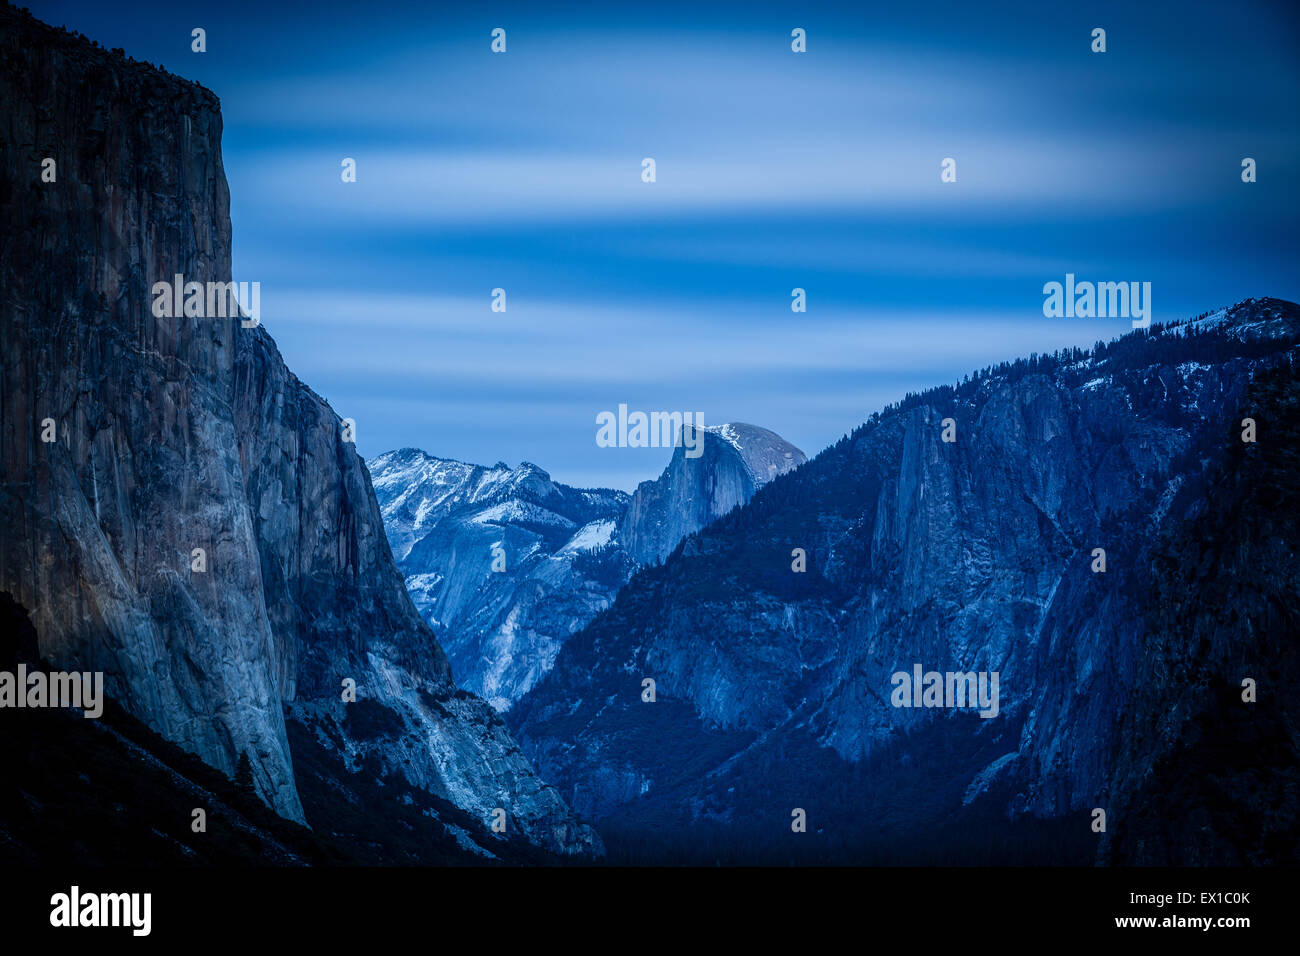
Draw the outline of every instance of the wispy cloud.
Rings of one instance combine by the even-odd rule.
[[[1068,5],[1009,0],[996,15],[970,3],[781,5],[712,3],[611,8],[593,18],[588,4],[431,5],[407,0],[369,6],[324,0],[310,19],[277,3],[227,8],[182,0],[145,0],[129,30],[109,5],[81,0],[46,0],[49,17],[210,85],[222,98],[237,278],[262,282],[262,316],[292,368],[361,426],[359,444],[367,455],[405,444],[474,461],[528,458],[566,478],[630,485],[663,467],[658,457],[595,447],[593,413],[625,401],[647,408],[687,408],[771,427],[813,453],[887,402],[995,361],[1120,334],[1124,322],[1054,322],[1041,317],[1041,284],[1071,271],[1098,279],[1151,281],[1157,321],[1262,294],[1300,298],[1294,218],[1300,179],[1300,133],[1294,121],[1297,19],[1289,5],[1243,0],[1228,18],[1219,4],[1157,0],[1084,13]],[[199,21],[208,28],[209,54],[190,54],[188,32]],[[1109,30],[1108,53],[1091,54],[1088,33],[1099,22]],[[509,30],[509,53],[491,54],[488,32],[500,24]],[[789,29],[808,28],[809,53],[790,53]],[[1258,159],[1259,182],[1240,182],[1241,157]],[[790,312],[790,289],[807,288],[809,312]],[[341,158],[357,159],[358,182],[340,182]],[[507,289],[507,313],[488,310],[493,287]],[[957,160],[957,183],[939,182],[942,158]],[[642,158],[656,159],[657,182],[640,181]]]

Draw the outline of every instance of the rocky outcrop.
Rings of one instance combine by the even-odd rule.
[[[767,481],[805,462],[803,453],[770,431],[743,424],[704,427],[699,456],[687,457],[680,443],[659,479],[642,483],[633,496],[607,489],[578,489],[555,482],[541,468],[526,462],[514,469],[500,463],[491,468],[435,458],[413,448],[387,453],[369,461],[393,552],[417,607],[438,633],[460,683],[504,711],[548,672],[565,641],[607,607],[639,563],[661,560],[685,538],[750,498]]]
[[[220,152],[221,118],[215,95],[192,83],[105,51],[7,7],[0,11],[0,100],[4,103],[0,278],[7,329],[0,353],[0,586],[31,611],[43,656],[57,665],[105,671],[108,692],[144,723],[228,773],[247,752],[258,790],[281,815],[303,820],[284,714],[329,740],[349,770],[396,773],[484,819],[501,806],[519,830],[556,851],[589,851],[599,844],[537,776],[486,705],[456,690],[445,655],[406,595],[389,550],[367,471],[333,409],[288,371],[266,331],[233,317],[157,316],[151,289],[157,281],[231,281],[229,199]],[[381,733],[357,733],[339,696],[344,678],[355,679],[359,697],[391,713]]]
[[[1148,743],[1119,728],[1140,699],[1145,716],[1129,728],[1160,724],[1161,705],[1200,695],[1207,684],[1237,688],[1245,660],[1262,672],[1282,623],[1295,617],[1283,576],[1272,592],[1291,609],[1257,612],[1268,628],[1230,618],[1206,637],[1221,649],[1195,668],[1195,682],[1169,660],[1194,655],[1167,622],[1157,660],[1151,660],[1152,542],[1187,525],[1203,506],[1179,490],[1206,482],[1207,469],[1237,443],[1254,379],[1277,368],[1293,376],[1300,333],[1300,307],[1263,299],[1106,345],[1010,363],[894,405],[793,473],[769,483],[745,505],[695,535],[660,568],[642,569],[609,609],[566,643],[552,670],[506,715],[527,753],[576,808],[628,830],[723,821],[732,835],[754,828],[769,842],[788,829],[791,807],[803,808],[839,846],[866,845],[887,833],[908,841],[953,821],[1005,827],[1008,820],[1064,819],[1073,859],[1098,852],[1089,827],[1091,808],[1125,806],[1111,787],[1132,791],[1148,765],[1136,757]],[[999,673],[998,716],[983,719],[969,710],[893,706],[893,673],[926,670]],[[1257,574],[1267,552],[1261,543],[1241,574]],[[1046,863],[1064,853],[1052,837],[1043,843]],[[655,680],[656,701],[643,698],[645,679]],[[1192,573],[1175,567],[1166,582]],[[1281,748],[1295,762],[1294,742]]]
[[[806,462],[804,453],[772,431],[743,423],[716,426],[700,426],[702,449],[698,457],[688,457],[684,443],[679,440],[667,469],[658,479],[640,483],[619,526],[618,536],[632,560],[640,565],[664,560],[683,539],[744,503],[763,485]]]

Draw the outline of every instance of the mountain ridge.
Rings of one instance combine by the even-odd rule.
[[[639,544],[649,540],[672,543],[733,508],[773,475],[804,462],[803,453],[768,430],[740,423],[702,428],[701,457],[688,457],[681,439],[659,479],[642,483],[632,495],[617,490],[577,488],[554,481],[536,464],[481,466],[436,457],[416,448],[387,452],[369,460],[389,540],[414,601],[427,622],[437,628],[461,682],[503,712],[546,671],[566,638],[607,605],[639,560],[657,560],[657,551]]]
[[[607,610],[566,644],[550,672],[505,715],[527,752],[579,811],[626,835],[651,827],[684,833],[718,819],[733,827],[761,826],[773,840],[794,806],[845,823],[848,802],[890,816],[895,833],[966,813],[1003,812],[1017,819],[1061,819],[1098,804],[1107,788],[1116,716],[1140,639],[1141,577],[1128,567],[1145,560],[1150,525],[1189,520],[1180,489],[1225,451],[1218,419],[1244,399],[1256,374],[1295,362],[1299,309],[1278,299],[1250,299],[1226,310],[1082,349],[1003,363],[890,405],[796,471],[764,486],[748,503],[681,542],[661,567],[642,567]],[[890,674],[919,662],[927,668],[1002,672],[1002,714],[937,739],[929,728],[968,725],[962,714],[890,708]],[[896,807],[860,770],[875,754],[905,761],[887,773],[936,795]],[[1096,546],[1107,551],[1106,574],[1090,571]],[[656,680],[657,702],[642,702],[642,679]],[[791,567],[795,548],[806,550],[807,573]],[[955,443],[943,440],[946,419],[955,423]],[[870,833],[850,828],[853,841],[871,841]],[[939,761],[936,749],[967,748]]]

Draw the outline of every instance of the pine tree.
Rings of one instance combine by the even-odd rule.
[[[254,780],[250,761],[246,751],[242,751],[238,761],[234,777],[234,783],[238,788],[249,791],[253,791],[254,787]]]

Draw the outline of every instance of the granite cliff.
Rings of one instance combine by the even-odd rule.
[[[322,747],[343,790],[358,772],[401,778],[486,822],[494,807],[507,810],[508,829],[556,852],[593,852],[600,843],[537,776],[487,704],[455,688],[446,656],[408,598],[388,547],[368,472],[335,412],[287,369],[265,329],[234,316],[157,316],[153,286],[178,274],[199,283],[231,281],[231,231],[218,99],[207,89],[45,25],[7,5],[0,9],[0,303],[7,320],[0,358],[0,586],[31,614],[42,657],[59,667],[104,671],[108,692],[130,715],[229,775],[244,752],[251,760],[256,789],[282,816],[306,822],[292,736]],[[354,680],[363,711],[340,700],[344,679]]]
[[[1286,483],[1295,401],[1260,389],[1270,377],[1294,380],[1300,307],[1258,298],[1218,312],[1084,349],[1010,362],[892,405],[799,469],[766,485],[746,504],[689,538],[659,567],[642,568],[609,608],[563,646],[551,671],[505,715],[530,757],[574,806],[624,842],[677,833],[674,853],[724,845],[730,858],[917,861],[1027,860],[1084,862],[1111,853],[1130,862],[1195,862],[1247,856],[1248,838],[1230,833],[1212,798],[1175,770],[1182,735],[1201,721],[1199,760],[1231,740],[1268,741],[1269,766],[1222,771],[1218,787],[1238,794],[1268,826],[1270,848],[1253,859],[1295,859],[1295,812],[1265,808],[1298,772],[1294,717],[1281,689],[1294,675],[1295,535],[1268,536],[1284,518],[1261,511]],[[1001,707],[988,719],[966,709],[895,706],[892,674],[925,671],[999,673]],[[1260,455],[1252,473],[1272,497],[1239,490],[1218,501],[1216,474],[1237,475],[1241,455]],[[1268,704],[1241,701],[1241,680],[1259,673],[1275,690]],[[1159,778],[1177,782],[1159,812],[1141,816],[1143,794],[1162,794]],[[1104,843],[1089,827],[1095,807],[1112,814]],[[790,843],[794,808],[808,814],[807,838]],[[1241,440],[1245,417],[1260,422],[1258,448]],[[1177,813],[1192,801],[1200,804],[1196,819],[1177,823]]]

